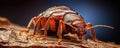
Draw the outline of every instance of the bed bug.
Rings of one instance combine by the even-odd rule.
[[[57,42],[59,45],[62,40],[62,36],[64,32],[65,34],[63,35],[68,36],[70,36],[75,38],[81,42],[82,42],[82,41],[87,39],[86,36],[86,32],[89,28],[90,29],[91,37],[92,35],[92,40],[96,41],[94,40],[96,40],[96,36],[94,30],[94,28],[99,26],[104,27],[112,28],[114,27],[103,25],[98,25],[92,26],[92,24],[90,23],[85,23],[85,22],[82,16],[75,11],[70,8],[66,6],[56,6],[49,8],[43,12],[41,13],[37,16],[32,18],[29,23],[27,27],[28,27],[28,31],[27,29],[28,33],[33,23],[34,25],[34,33],[33,35],[37,34],[36,33],[37,28],[39,30],[43,30],[44,32],[43,36],[41,37],[44,38],[45,38],[49,32],[50,31],[52,33],[56,33],[56,35],[57,35],[59,39],[58,40]]]

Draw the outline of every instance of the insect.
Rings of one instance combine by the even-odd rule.
[[[44,32],[43,36],[41,37],[44,38],[47,36],[47,35],[49,31],[53,31],[50,33],[56,33],[56,35],[57,35],[59,39],[58,39],[57,43],[60,44],[60,41],[61,43],[63,37],[62,36],[64,32],[65,34],[63,35],[68,36],[69,36],[73,37],[72,36],[74,37],[81,42],[82,42],[82,41],[87,39],[86,36],[86,32],[89,28],[90,29],[91,37],[92,35],[92,40],[96,41],[94,40],[96,40],[95,31],[94,33],[94,28],[99,26],[102,27],[112,28],[114,27],[103,25],[99,25],[91,26],[93,25],[89,23],[85,23],[85,22],[82,16],[70,8],[66,6],[56,6],[49,8],[45,11],[41,13],[37,16],[32,18],[29,23],[27,27],[28,27],[28,31],[27,29],[28,33],[33,23],[34,25],[34,33],[33,35],[37,34],[36,33],[37,28],[39,30],[43,30]]]

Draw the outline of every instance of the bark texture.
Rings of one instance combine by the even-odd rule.
[[[20,34],[21,30],[27,29],[26,28],[12,23],[6,18],[0,17],[0,48],[120,48],[120,45],[114,44],[116,43],[112,43],[104,42],[99,40],[96,42],[93,41],[89,39],[87,39],[87,43],[83,44],[80,43],[69,39],[63,39],[63,42],[62,40],[61,45],[57,45],[56,43],[58,39],[58,38],[50,36],[47,36],[46,39],[43,40],[39,38],[35,38],[41,36],[39,33],[33,36],[30,36],[27,40],[26,38],[27,36],[33,34],[33,29],[31,29],[29,33],[27,32],[22,32],[20,36],[19,32]]]

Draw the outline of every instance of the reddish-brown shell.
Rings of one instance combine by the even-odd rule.
[[[73,22],[69,22],[67,21],[79,19],[80,21],[84,21],[82,17],[83,16],[80,16],[77,12],[66,6],[55,6],[51,7],[46,10],[38,15],[37,17],[48,17],[46,18],[59,16],[64,16],[63,21],[68,22],[66,23],[71,23]]]

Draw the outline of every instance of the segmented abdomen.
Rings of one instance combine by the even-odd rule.
[[[67,22],[71,20],[75,20],[78,19],[82,20],[83,19],[82,16],[81,16],[76,12],[70,8],[65,6],[55,6],[50,8],[49,8],[40,14],[39,15],[38,17],[42,17],[40,16],[45,17],[49,17],[47,18],[51,17],[62,16],[64,16],[63,21]]]
[[[67,13],[76,13],[76,12],[72,10],[68,7],[64,6],[56,6],[49,8],[42,13],[38,15],[41,16],[48,17],[51,16],[61,16]]]

